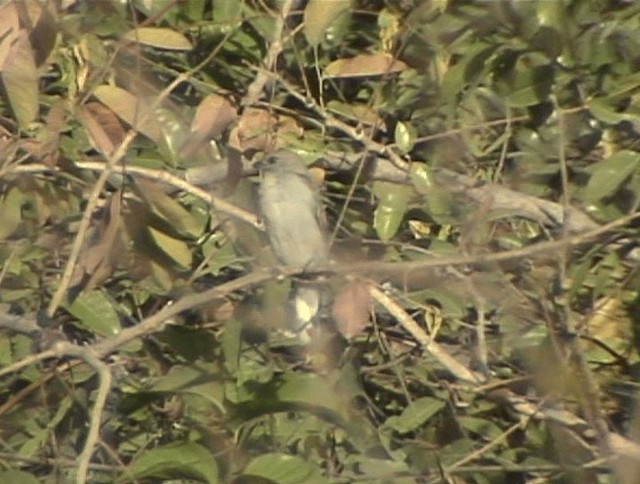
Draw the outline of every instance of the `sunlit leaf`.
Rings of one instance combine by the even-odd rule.
[[[324,73],[327,78],[361,77],[364,76],[377,76],[404,71],[408,67],[405,63],[392,57],[391,55],[381,53],[377,54],[362,54],[351,58],[339,59],[330,63],[325,69]]]
[[[304,22],[303,32],[307,40],[312,47],[316,47],[324,38],[330,28],[337,18],[349,11],[351,4],[351,0],[333,0],[329,1],[323,0],[310,0],[305,7],[303,16]]]
[[[171,236],[149,225],[148,230],[157,247],[159,248],[182,268],[187,269],[191,267],[192,263],[192,253],[187,243],[180,239]]]
[[[428,214],[438,223],[452,223],[451,217],[453,213],[454,199],[451,193],[447,189],[436,182],[431,168],[426,163],[412,163],[410,171],[411,180],[417,192],[423,195],[426,202]]]
[[[73,303],[64,307],[78,320],[79,325],[101,336],[110,337],[117,335],[121,330],[121,326],[120,319],[112,301],[100,288],[92,291],[82,291],[73,302]]]
[[[135,41],[148,46],[164,49],[182,51],[187,51],[193,48],[190,41],[183,34],[167,28],[145,27],[139,27],[127,33],[125,39]]]
[[[601,364],[611,364],[616,362],[616,356],[611,350],[628,357],[630,350],[637,354],[633,343],[633,326],[631,318],[621,300],[614,297],[596,301],[593,314],[585,323],[589,339],[581,341],[582,347],[588,352],[589,360]],[[606,344],[608,348],[604,348],[600,345],[595,344],[591,338]]]
[[[395,137],[395,142],[399,149],[404,153],[408,153],[412,150],[415,143],[416,131],[412,124],[403,122],[398,122],[396,125],[394,137]]]
[[[408,203],[412,193],[411,187],[401,184],[379,181],[373,184],[373,191],[378,201],[376,209],[374,213],[374,226],[377,233],[381,240],[386,241],[390,240],[397,232],[408,208]]]
[[[10,47],[12,40],[12,35],[7,35],[12,32],[16,33],[20,28],[20,20],[18,11],[14,2],[5,2],[0,8],[0,38],[2,39],[0,42],[0,52],[4,52],[4,55],[0,54],[0,67],[4,62],[6,53]],[[6,42],[6,52],[4,49],[4,45]]]

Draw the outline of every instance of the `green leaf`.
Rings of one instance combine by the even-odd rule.
[[[12,235],[20,226],[22,222],[22,205],[26,200],[26,198],[19,188],[13,187],[6,192],[0,201],[0,214],[3,214],[0,218],[0,240],[3,240]]]
[[[405,185],[382,181],[378,181],[373,184],[373,191],[378,200],[378,205],[374,213],[374,226],[377,233],[382,241],[388,241],[395,235],[403,219],[408,207],[408,203],[412,193],[412,188]]]
[[[193,238],[197,238],[204,232],[205,228],[202,220],[199,220],[175,198],[170,196],[158,189],[156,184],[140,181],[141,195],[146,198],[154,212],[163,219],[173,228],[181,234]]]
[[[215,457],[207,448],[195,443],[175,443],[145,451],[130,464],[125,475],[119,482],[131,482],[138,479],[149,478],[165,479],[178,478],[190,478],[201,479],[208,483],[218,483],[218,469]]]
[[[65,309],[76,318],[81,326],[101,336],[110,337],[117,335],[121,330],[120,318],[114,307],[113,301],[100,288],[92,291],[85,291],[81,292],[71,305],[67,304],[64,305]]]
[[[230,373],[234,373],[238,370],[241,347],[242,322],[236,318],[231,318],[225,322],[224,330],[222,336],[222,350],[223,350],[225,366]]]
[[[57,402],[56,413],[52,417],[48,419],[45,426],[39,428],[35,431],[35,427],[42,425],[38,422],[34,421],[32,423],[34,427],[30,429],[33,435],[21,446],[18,452],[20,456],[31,457],[37,454],[51,437],[58,425],[68,414],[76,402],[71,397],[67,397]]]
[[[540,53],[527,53],[519,56],[513,65],[502,72],[496,74],[496,93],[504,97],[507,104],[512,107],[527,107],[547,100],[554,81],[554,70],[548,63],[547,57]],[[509,64],[507,53],[501,61]]]
[[[309,44],[315,48],[322,41],[329,30],[339,17],[349,11],[351,4],[351,0],[333,0],[329,1],[323,0],[310,0],[306,5],[303,16],[304,24],[303,32]]]
[[[226,34],[236,29],[242,20],[242,9],[238,7],[238,0],[216,0],[215,8],[213,8],[211,13],[213,22],[212,23],[215,29],[222,34]]]
[[[217,372],[218,368],[211,364],[201,364],[198,366],[175,366],[166,374],[158,378],[148,390],[152,392],[188,394],[200,395],[207,401],[213,404],[218,410],[223,411],[224,407],[222,403],[224,398],[222,383],[214,380],[214,376]]]
[[[445,105],[452,107],[456,106],[456,98],[466,85],[474,85],[485,76],[489,69],[490,65],[489,59],[496,54],[496,47],[492,45],[488,46],[483,42],[479,42],[471,45],[465,51],[461,59],[447,70],[443,78],[441,89],[442,95],[445,101]]]
[[[174,261],[184,269],[189,269],[192,264],[192,253],[187,243],[179,239],[172,237],[161,231],[149,225],[148,229],[149,233],[157,246],[159,248]]]
[[[252,460],[244,470],[242,478],[247,479],[256,478],[279,484],[284,484],[329,483],[330,481],[323,477],[320,469],[300,457],[284,454],[273,453],[262,455]]]
[[[424,196],[429,214],[436,222],[445,224],[454,222],[450,218],[453,211],[454,200],[450,192],[436,182],[430,167],[424,163],[416,163],[411,163],[410,176],[416,191]]]
[[[525,107],[540,103],[546,100],[550,92],[553,80],[553,70],[547,66],[541,66],[525,72],[520,72],[517,76],[506,97],[507,104],[512,107]]]
[[[579,193],[584,200],[591,201],[597,201],[602,199],[615,193],[625,181],[629,177],[637,170],[640,165],[640,153],[633,151],[625,150],[621,150],[607,159],[599,162],[593,167],[591,176],[585,188]]]
[[[8,470],[0,472],[0,482],[4,482],[14,484],[39,484],[41,481],[31,474],[18,470]]]
[[[469,416],[462,416],[457,419],[458,421],[463,428],[469,431],[482,436],[486,439],[490,440],[498,437],[502,434],[502,430],[494,423],[487,419]]]
[[[608,101],[607,103],[608,98],[594,98],[588,103],[590,111],[595,118],[605,123],[612,124],[616,124],[622,121],[628,121],[637,123],[640,119],[640,112],[638,112],[638,108],[631,105],[627,111],[621,112],[617,111]]]
[[[394,137],[395,137],[395,142],[399,149],[405,153],[407,153],[412,150],[415,143],[416,135],[416,131],[413,125],[409,123],[399,122],[396,125]]]
[[[151,259],[149,262],[151,272],[153,276],[152,280],[147,282],[154,282],[147,289],[157,294],[165,294],[173,288],[174,278],[170,270],[164,265],[157,262]]]
[[[430,397],[424,397],[418,399],[413,402],[398,416],[391,416],[385,423],[385,425],[402,434],[414,431],[424,424],[444,407],[444,402],[438,399]]]

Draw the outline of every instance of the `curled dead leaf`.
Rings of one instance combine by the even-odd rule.
[[[203,99],[198,106],[191,124],[190,132],[180,149],[180,156],[183,158],[190,158],[203,147],[208,140],[219,138],[227,127],[238,118],[237,107],[233,104],[225,97],[217,94],[211,94]]]
[[[283,145],[282,139],[288,136],[297,137],[302,135],[302,129],[293,118],[286,116],[276,116],[263,109],[250,108],[245,110],[236,126],[232,131],[230,135],[230,142],[231,146],[242,152],[250,150],[268,151]]]
[[[78,115],[91,141],[96,149],[109,157],[113,154],[124,138],[125,134],[123,127],[115,113],[102,104],[97,102],[90,102],[78,108]]]

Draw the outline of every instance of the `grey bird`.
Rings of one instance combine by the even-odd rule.
[[[300,269],[300,273],[311,272],[326,265],[328,261],[328,246],[324,231],[321,200],[318,188],[312,180],[302,159],[294,153],[279,149],[257,164],[262,173],[258,194],[260,211],[266,227],[266,231],[273,251],[282,265],[288,268]],[[312,323],[320,308],[321,302],[321,288],[312,282],[304,281],[294,281],[290,295],[295,319],[295,330],[301,332]]]

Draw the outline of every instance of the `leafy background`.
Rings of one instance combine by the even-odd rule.
[[[0,126],[0,348],[0,480],[8,482],[578,482],[637,482],[639,452],[636,421],[640,165],[640,4],[625,0],[565,1],[360,0],[260,1],[238,0],[38,1],[7,1],[0,8],[1,113]],[[285,333],[288,277],[278,277],[253,201],[257,178],[250,161],[280,146],[300,153],[323,188],[336,265],[324,276],[335,294],[329,324],[318,327],[310,346]]]

